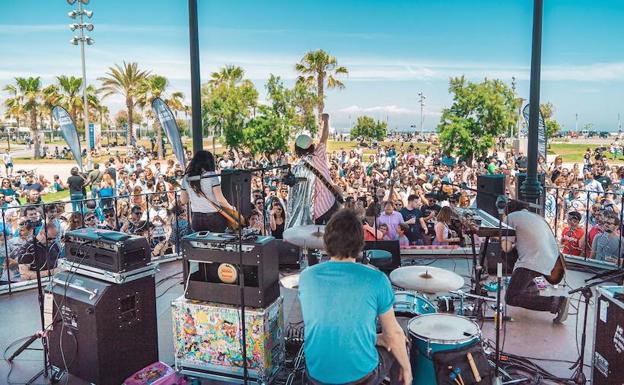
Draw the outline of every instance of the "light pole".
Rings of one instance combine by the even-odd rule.
[[[424,101],[426,98],[422,92],[419,92],[418,94],[419,98],[420,108],[420,134],[423,135],[424,129],[424,117],[423,113],[424,107]]]
[[[578,113],[575,113],[575,131],[578,135]]]
[[[90,32],[94,30],[94,24],[84,22],[84,16],[90,19],[93,15],[93,11],[84,10],[83,5],[88,4],[89,0],[66,0],[69,5],[77,5],[76,9],[69,12],[68,15],[71,19],[79,18],[79,23],[73,23],[69,25],[70,29],[74,32],[77,28],[80,31],[79,36],[75,36],[70,40],[71,44],[76,45],[80,44],[81,52],[82,75],[83,91],[84,124],[85,134],[85,138],[89,138],[89,143],[88,145],[91,149],[91,134],[89,130],[88,102],[87,95],[86,65],[85,64],[85,44],[90,45],[94,44],[94,40],[90,37],[84,34],[85,29]]]

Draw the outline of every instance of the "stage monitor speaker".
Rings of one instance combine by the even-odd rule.
[[[518,258],[517,252],[515,249],[507,253],[501,253],[501,248],[499,240],[489,239],[486,250],[483,254],[484,243],[481,244],[481,249],[480,253],[485,256],[485,265],[489,274],[497,274],[497,263],[500,255],[502,259],[501,261],[504,275],[511,275]]]
[[[379,240],[375,241],[366,241],[364,246],[364,250],[384,250],[390,252],[392,255],[392,259],[386,263],[375,264],[375,266],[385,273],[388,273],[395,269],[400,267],[401,261],[400,245],[398,240]]]
[[[232,206],[237,207],[238,211],[246,218],[250,216],[253,206],[251,202],[251,182],[252,176],[250,171],[233,169],[222,169],[221,183],[221,187],[223,194],[226,199]],[[240,201],[242,207],[238,207],[237,194],[240,191]]]
[[[496,218],[498,218],[498,211],[496,207],[496,201],[498,196],[505,195],[505,174],[495,174],[493,175],[479,175],[477,178],[477,199],[476,197],[477,208],[481,209],[485,211]]]
[[[276,239],[277,251],[278,255],[279,265],[281,267],[296,266],[298,269],[299,263],[299,258],[301,250],[300,247],[281,239]]]
[[[101,385],[118,385],[135,372],[158,360],[158,343],[156,313],[155,284],[155,276],[149,276],[121,284],[115,284],[61,270],[53,277],[51,285],[45,290],[53,295],[53,315],[55,323],[48,334],[48,340],[50,363],[59,370],[64,371],[67,364],[67,371],[89,383]]]
[[[594,317],[595,321],[594,338],[594,348],[593,359],[588,361],[593,362],[592,369],[592,385],[621,385],[624,377],[624,335],[624,286],[604,286],[598,288]]]

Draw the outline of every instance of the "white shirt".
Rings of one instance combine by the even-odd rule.
[[[525,209],[508,215],[507,224],[515,229],[516,235],[516,246],[518,253],[518,260],[514,268],[523,268],[543,274],[548,275],[550,274],[556,262],[559,252],[559,247],[555,238],[547,222],[540,216]]]
[[[6,153],[4,154],[3,155],[3,160],[5,164],[13,163],[12,159],[12,155],[9,154],[11,153]]]
[[[220,169],[229,169],[233,168],[234,162],[230,159],[227,160],[223,159],[219,162],[219,165]]]
[[[218,211],[215,208],[208,200],[215,202],[217,201],[213,191],[213,187],[220,185],[220,177],[208,177],[202,178],[200,182],[201,190],[205,196],[197,194],[191,187],[187,180],[188,176],[185,175],[182,181],[182,189],[186,191],[189,196],[191,211],[195,213],[214,213]],[[203,176],[214,175],[214,172],[206,172],[201,175]]]

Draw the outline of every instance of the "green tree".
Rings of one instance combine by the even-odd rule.
[[[346,67],[338,65],[336,58],[323,50],[319,50],[306,52],[300,61],[295,65],[295,69],[300,75],[297,81],[305,85],[316,92],[316,105],[317,109],[318,123],[321,124],[321,116],[324,111],[325,88],[330,89],[335,88],[342,89],[346,86],[336,77],[340,75],[348,75],[348,71]]]
[[[244,71],[241,66],[230,65],[226,65],[218,71],[211,74],[211,79],[207,82],[212,86],[217,86],[221,84],[226,83],[233,86],[239,84],[243,79],[244,75]]]
[[[21,95],[17,86],[10,84],[4,87],[3,90],[11,95],[9,98],[5,99],[4,104],[6,108],[5,113],[5,117],[15,119],[17,124],[16,133],[19,129],[20,125],[20,121],[25,118],[26,111],[24,106],[23,99],[23,95]]]
[[[516,122],[517,116],[513,91],[503,81],[486,79],[480,83],[474,83],[466,80],[464,76],[450,79],[449,91],[453,96],[453,103],[450,107],[443,110],[440,122],[437,128],[442,148],[446,153],[455,153],[465,159],[470,161],[475,157],[481,157],[486,155],[488,150],[494,146],[496,138],[505,133],[508,128]]]
[[[78,123],[78,112],[83,108],[83,100],[80,92],[82,85],[82,79],[77,77],[61,75],[57,77],[59,89],[60,97],[59,103],[65,108],[66,108],[79,131],[83,131],[84,127]]]
[[[372,141],[374,140],[379,141],[383,140],[387,135],[387,123],[380,121],[375,121],[372,117],[366,116],[361,116],[357,118],[355,126],[351,129],[350,134],[351,138],[356,140],[363,141],[367,140]]]
[[[147,112],[151,115],[153,115],[151,104],[154,99],[162,97],[169,83],[166,77],[159,75],[150,75],[143,80],[137,89],[137,103],[144,111],[147,107]],[[154,127],[157,145],[158,159],[163,160],[162,135],[162,128],[158,119],[154,119]]]
[[[42,87],[40,77],[30,77],[26,78],[22,77],[18,77],[14,79],[18,94],[22,97],[24,111],[28,113],[31,133],[34,145],[34,158],[39,159],[41,155],[40,149],[41,145],[39,135],[38,123],[37,122],[38,110],[42,102]]]
[[[247,121],[255,115],[256,110],[258,103],[258,93],[251,81],[246,79],[242,79],[244,72],[242,76],[236,75],[236,81],[222,81],[204,84],[202,88],[202,119],[204,127],[212,127],[213,137],[223,134],[225,145],[230,148],[236,148],[243,144],[244,137],[243,131]],[[215,141],[213,139],[213,150],[214,152]]]
[[[546,130],[545,129],[546,138],[549,139],[551,138],[559,132],[561,128],[560,124],[553,118],[555,110],[553,104],[550,102],[548,102],[540,105],[540,110],[542,114]]]
[[[290,128],[286,119],[277,115],[272,109],[266,106],[259,106],[260,114],[249,121],[246,125],[243,131],[243,145],[247,148],[255,155],[267,152],[274,152],[278,150],[287,151]]]
[[[128,116],[128,134],[130,137],[134,136],[133,126],[134,120],[134,108],[136,105],[136,96],[137,90],[142,81],[149,76],[149,71],[140,70],[136,62],[129,63],[123,62],[123,65],[115,64],[115,66],[109,68],[109,72],[105,76],[97,79],[102,82],[102,86],[98,91],[104,98],[116,94],[122,95],[125,99],[125,103]]]

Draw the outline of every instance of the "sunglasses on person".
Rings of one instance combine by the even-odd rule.
[[[113,218],[114,216],[115,215],[111,213],[107,213],[106,215],[105,213],[105,218]]]
[[[132,214],[135,215],[141,215],[142,213],[142,211],[133,211]]]
[[[95,221],[95,217],[94,216],[90,216],[85,218],[85,222],[88,221]]]
[[[394,205],[396,207],[402,207],[403,205],[403,204],[399,202],[395,202]]]

